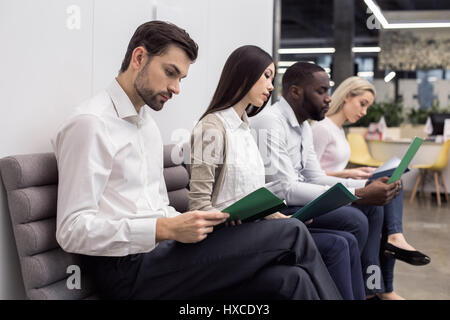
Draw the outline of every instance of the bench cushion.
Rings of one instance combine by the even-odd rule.
[[[53,153],[42,153],[38,154],[17,155],[0,159],[0,172],[6,190],[9,210],[26,292],[29,299],[96,299],[95,290],[88,274],[83,274],[83,265],[81,256],[63,251],[59,246],[56,240],[57,183],[58,179],[57,164],[56,159]],[[188,206],[187,187],[189,183],[189,177],[186,169],[183,165],[183,149],[174,145],[166,145],[164,149],[164,176],[171,205],[180,212],[186,211]],[[81,270],[81,289],[69,289],[66,284],[72,273],[67,271],[70,265],[78,265]]]

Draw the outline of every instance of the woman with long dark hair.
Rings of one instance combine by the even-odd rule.
[[[237,198],[258,188],[265,184],[265,173],[259,151],[250,131],[248,117],[256,114],[265,106],[271,95],[273,88],[272,82],[275,75],[275,67],[271,57],[261,49],[255,46],[243,46],[234,51],[227,60],[214,95],[207,109],[194,130],[191,141],[192,145],[191,178],[190,206],[203,210],[207,210],[212,208],[221,209],[225,208]],[[202,181],[207,176],[215,182],[207,185],[214,189],[203,189],[206,185],[197,181],[197,177]],[[200,150],[204,150],[199,158],[195,157]],[[207,165],[215,163],[218,167]]]
[[[271,96],[275,74],[275,67],[271,56],[259,47],[253,46],[244,46],[235,50],[226,61],[217,87],[211,102],[193,131],[191,138],[191,176],[189,196],[191,210],[222,210],[244,196],[265,185],[265,170],[263,161],[249,125],[248,117],[254,116],[262,110]],[[312,235],[330,274],[344,299],[364,299],[364,293],[357,241],[350,233],[340,231],[318,230]],[[307,270],[310,276],[320,283],[326,279],[311,268]],[[288,217],[278,212],[265,218],[269,220]]]

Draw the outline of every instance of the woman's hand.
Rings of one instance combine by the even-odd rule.
[[[371,167],[360,167],[357,169],[360,169],[368,173],[372,174],[376,169],[377,168]]]
[[[275,212],[275,213],[269,215],[264,218],[269,220],[272,219],[289,218],[292,216],[287,216],[279,212]]]
[[[375,169],[376,168],[366,167],[358,167],[360,168],[346,169],[344,170],[346,179],[347,178],[360,179],[368,179],[372,174],[372,173]]]

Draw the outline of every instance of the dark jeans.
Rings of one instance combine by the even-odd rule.
[[[383,244],[387,241],[387,237],[392,234],[397,233],[403,233],[402,225],[403,203],[403,189],[401,189],[400,194],[389,203],[383,207],[384,209],[384,219],[382,235],[382,239],[381,243]],[[384,256],[382,252],[380,252],[380,261],[384,284],[385,288],[385,292],[391,292],[394,290],[393,285],[394,271],[395,263],[395,259],[388,257]]]
[[[380,263],[380,243],[383,221],[383,208],[378,206],[358,205],[353,206],[344,206],[329,212],[319,217],[313,219],[312,223],[308,225],[308,228],[318,228],[322,229],[347,231],[354,235],[358,242],[359,249],[361,254],[361,262],[366,293],[368,295],[377,292],[384,292],[384,283],[381,272]],[[302,207],[290,207],[286,210],[281,211],[286,214],[291,214],[299,210]],[[374,283],[371,282],[373,273],[379,271],[379,276]]]
[[[330,274],[339,289],[342,296],[345,300],[365,300],[365,292],[361,270],[360,255],[357,241],[354,235],[348,232],[343,231],[322,229],[310,228],[311,234]]]
[[[402,225],[403,205],[403,189],[401,189],[399,195],[392,200],[391,202],[384,206],[384,221],[385,231],[387,235],[398,233],[403,233]]]
[[[150,252],[120,257],[96,257],[84,256],[102,296],[111,299],[209,299],[213,298],[242,299],[341,299],[341,296],[326,267],[309,232],[303,223],[294,219],[272,219],[216,230],[203,241],[193,244],[185,244],[170,240],[161,242]]]

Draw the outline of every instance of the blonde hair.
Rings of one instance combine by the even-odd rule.
[[[333,93],[331,97],[330,109],[326,114],[326,116],[330,116],[339,112],[343,107],[345,103],[345,99],[348,97],[353,97],[358,96],[362,94],[366,91],[371,92],[375,99],[376,95],[376,91],[374,85],[368,81],[356,76],[351,77],[343,81]]]

